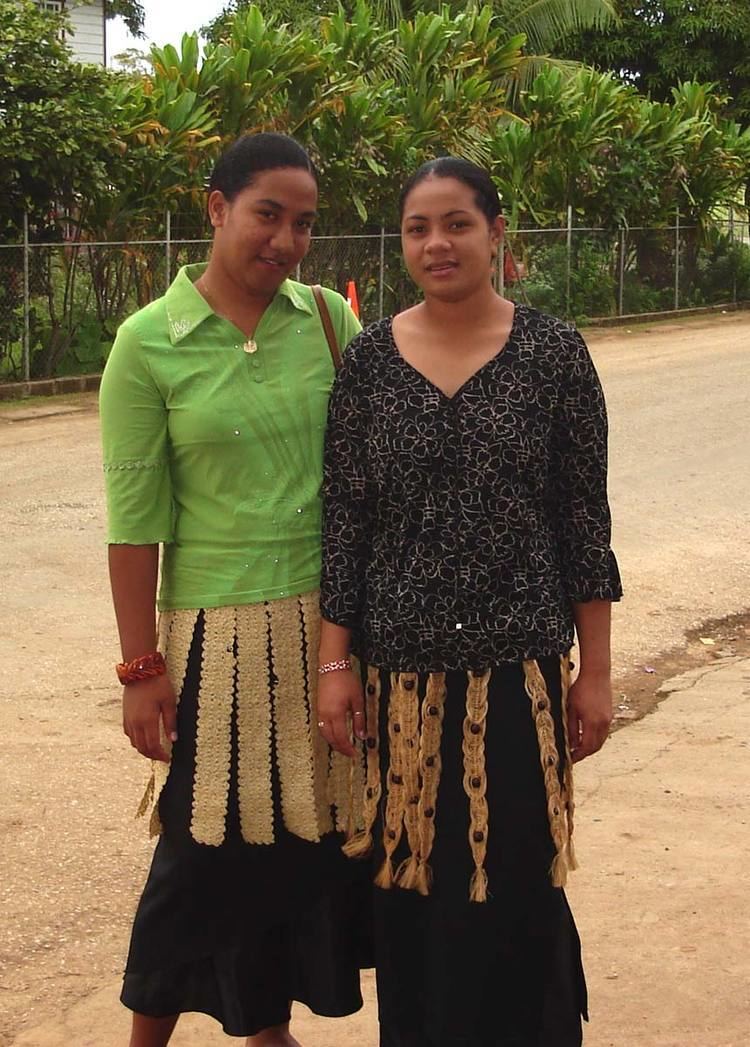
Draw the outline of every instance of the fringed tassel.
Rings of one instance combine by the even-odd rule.
[[[470,882],[470,901],[486,902],[488,885],[484,862],[486,857],[488,830],[488,807],[486,796],[485,737],[488,706],[488,691],[491,669],[484,672],[469,672],[463,735],[464,777],[464,787],[469,799],[470,816],[469,841],[475,864],[475,871]]]
[[[563,853],[557,853],[552,862],[550,872],[552,885],[559,888],[565,887],[567,882],[568,866],[567,855],[564,851]]]
[[[373,840],[371,831],[363,830],[353,836],[343,844],[342,849],[344,854],[348,857],[354,859],[360,859],[366,857],[371,853],[373,845]]]
[[[394,872],[392,859],[388,853],[380,869],[374,879],[374,885],[386,890],[393,888],[394,883]]]
[[[417,889],[419,862],[420,862],[419,855],[412,854],[402,862],[397,869],[394,875],[394,881],[401,889]]]
[[[432,868],[427,861],[421,859],[417,871],[415,888],[422,896],[428,896],[432,888],[433,876]]]
[[[483,866],[476,869],[471,878],[470,885],[470,901],[478,903],[486,903],[488,895],[488,879],[486,871]]]
[[[436,805],[442,766],[440,750],[446,693],[445,673],[429,673],[422,709],[422,722],[419,752],[419,767],[422,783],[418,808],[419,857],[414,876],[414,888],[424,896],[429,894],[432,883],[432,871],[429,861],[434,841]]]
[[[545,681],[538,664],[535,660],[524,660],[523,665],[526,692],[530,700],[532,716],[535,723],[545,786],[550,831],[556,852],[550,872],[554,887],[565,887],[568,868],[567,856],[568,846],[568,833],[559,776],[559,759],[555,738],[554,722]]]
[[[415,673],[400,673],[400,708],[399,721],[402,750],[402,772],[404,783],[404,821],[410,852],[409,857],[401,863],[394,876],[394,880],[402,889],[416,889],[420,849],[420,841],[418,807],[420,796],[419,765],[419,676]]]
[[[145,791],[137,809],[136,818],[143,817],[150,808],[153,802],[155,787],[155,774],[153,768],[150,777],[147,783]]]
[[[366,720],[367,735],[365,744],[366,752],[366,776],[363,814],[364,828],[344,844],[343,851],[349,858],[363,858],[371,853],[373,845],[373,837],[372,833],[382,792],[379,745],[379,712],[381,689],[380,672],[375,666],[368,666],[365,690]]]
[[[573,767],[570,744],[568,720],[568,699],[571,681],[571,671],[572,665],[569,654],[564,654],[561,658],[561,700],[563,728],[565,744],[565,765],[563,775],[563,798],[565,806],[567,821],[567,855],[568,867],[572,872],[578,868],[573,839],[575,806],[574,797]]]
[[[384,889],[389,889],[394,885],[395,879],[393,856],[401,840],[406,802],[406,786],[404,778],[404,740],[401,721],[407,693],[401,673],[391,673],[390,680],[391,684],[388,709],[388,727],[390,758],[389,764],[384,836],[385,859],[374,881],[376,885]]]

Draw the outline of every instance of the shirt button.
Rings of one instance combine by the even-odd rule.
[[[258,359],[254,358],[251,362],[253,367],[257,370],[260,366],[260,362]]]

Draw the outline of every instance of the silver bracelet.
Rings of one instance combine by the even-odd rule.
[[[351,663],[349,658],[342,659],[328,662],[319,666],[317,672],[321,675],[336,671],[347,670],[351,670]]]

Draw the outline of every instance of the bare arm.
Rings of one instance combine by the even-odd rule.
[[[157,644],[155,610],[159,555],[159,545],[132,545],[118,544],[109,546],[109,572],[115,612],[120,638],[123,661],[127,662],[154,651]],[[126,686],[123,690],[123,728],[135,749],[148,758],[168,761],[169,757],[160,744],[159,719],[163,720],[164,732],[172,741],[176,740],[176,700],[168,675],[164,675]]]
[[[128,661],[156,650],[156,627],[155,612],[159,554],[159,545],[132,545],[118,544],[109,546],[109,573],[115,613],[119,632],[123,662]]]
[[[613,715],[612,702],[610,641],[611,603],[608,599],[574,603],[573,609],[580,650],[580,668],[578,676],[570,691],[568,710],[568,728],[573,760],[578,761],[598,751],[606,740]]]
[[[356,750],[350,741],[347,718],[351,714],[355,733],[360,740],[366,736],[364,706],[361,683],[353,670],[337,670],[319,676],[318,693],[318,717],[323,726],[319,728],[330,745],[335,749],[350,757],[356,756]],[[351,629],[331,623],[323,618],[321,624],[321,635],[319,653],[319,664],[342,660],[350,656]],[[377,731],[377,725],[370,725],[371,729]]]

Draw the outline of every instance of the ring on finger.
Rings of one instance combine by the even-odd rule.
[[[325,721],[318,721],[317,726],[321,729],[327,726],[327,722]]]

